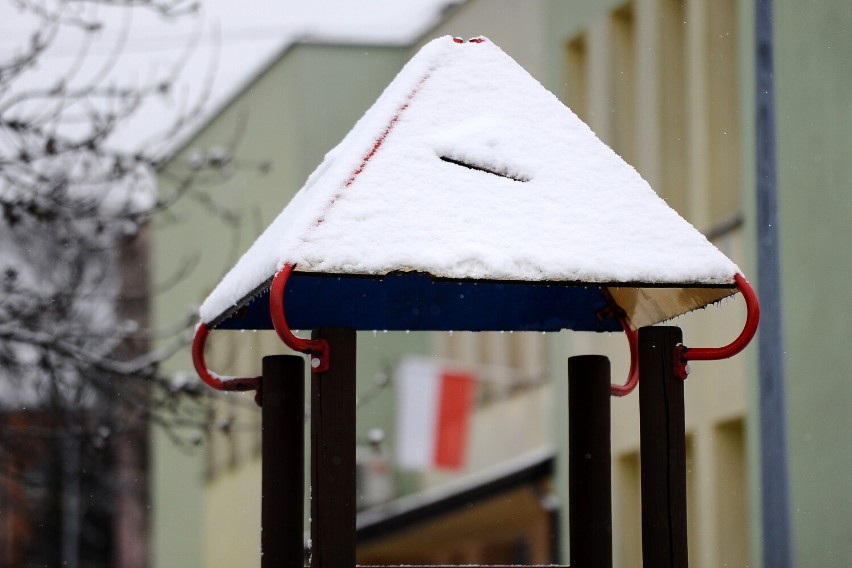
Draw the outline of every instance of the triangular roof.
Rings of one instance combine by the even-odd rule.
[[[494,44],[482,37],[467,42],[444,36],[427,44],[406,66],[336,148],[331,151],[295,197],[214,290],[201,307],[201,320],[207,324],[221,319],[268,286],[269,279],[286,263],[295,264],[297,272],[374,276],[397,272],[417,272],[448,279],[638,285],[644,291],[617,299],[620,305],[646,300],[656,305],[655,287],[722,288],[699,294],[681,305],[657,309],[637,326],[660,321],[731,294],[737,266],[657,196],[640,175],[594,135],[587,125]]]

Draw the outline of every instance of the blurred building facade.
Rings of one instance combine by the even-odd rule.
[[[203,203],[184,200],[154,232],[154,279],[180,272],[192,256],[198,267],[155,304],[155,324],[198,303],[296,192],[324,154],[336,144],[422,44],[439,35],[488,36],[577,113],[678,211],[756,280],[754,252],[754,8],[752,0],[601,0],[593,2],[470,0],[450,8],[437,28],[406,47],[302,42],[281,53],[175,157],[161,178],[167,188],[169,168],[189,167],[200,148],[232,139],[232,160],[269,160],[272,169],[238,173]],[[569,560],[559,511],[566,508],[567,408],[566,359],[573,354],[603,353],[612,357],[615,383],[627,375],[627,344],[620,335],[503,333],[409,334],[359,333],[358,439],[362,441],[362,470],[374,489],[362,492],[360,563],[545,563]],[[852,12],[840,0],[818,0],[805,4],[786,0],[775,3],[781,228],[789,401],[790,454],[795,565],[845,565],[852,561],[852,513],[842,480],[852,461],[845,434],[852,430],[847,412],[852,394],[840,371],[849,359],[843,345],[852,332],[842,313],[851,297],[843,283],[850,265],[842,247],[849,230],[852,112],[849,102]],[[154,435],[154,559],[157,566],[232,566],[258,562],[260,535],[260,417],[250,397],[216,405],[202,456],[186,458],[161,435]],[[695,364],[686,391],[690,563],[694,566],[761,566],[761,539],[756,347],[728,362]],[[424,354],[470,370],[480,379],[466,466],[462,472],[393,472],[394,374],[401,359]],[[613,531],[616,566],[641,564],[638,402],[637,394],[613,400]],[[210,366],[221,373],[258,374],[261,356],[287,351],[272,333],[220,333],[211,336]],[[688,346],[725,344],[741,327],[745,312],[739,299],[677,320]],[[208,206],[231,211],[232,225],[211,223]],[[187,352],[169,363],[175,372],[192,371]],[[382,443],[367,444],[367,432],[378,427],[388,435]],[[400,501],[420,516],[399,516]],[[380,503],[389,494],[397,506]]]

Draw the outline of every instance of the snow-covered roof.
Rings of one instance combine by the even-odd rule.
[[[657,322],[728,295],[738,267],[665,203],[638,173],[595,136],[588,126],[492,42],[482,38],[466,41],[444,36],[427,44],[405,67],[336,148],[329,153],[293,199],[201,305],[201,320],[210,323],[248,301],[285,263],[295,264],[297,272],[375,276],[398,272],[419,272],[441,278],[534,282],[629,284],[649,291],[657,287],[719,287],[723,290],[652,316]]]

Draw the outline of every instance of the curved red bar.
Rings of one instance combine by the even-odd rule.
[[[619,317],[629,344],[630,354],[630,367],[626,382],[622,385],[611,384],[610,391],[612,396],[623,397],[630,393],[635,389],[639,382],[638,349],[638,331],[630,329],[625,318]]]
[[[599,317],[604,319],[611,317],[617,317],[628,341],[630,352],[630,366],[626,382],[622,385],[612,384],[610,389],[611,395],[620,397],[625,396],[630,393],[635,389],[639,382],[638,349],[638,331],[631,329],[628,322],[626,313],[615,301],[608,289],[602,287],[601,291],[610,306],[603,311],[599,313]]]
[[[716,360],[729,358],[741,352],[750,342],[756,333],[760,317],[760,308],[758,299],[756,294],[751,286],[742,274],[738,273],[734,277],[738,287],[746,303],[747,313],[746,321],[743,329],[737,338],[727,345],[716,348],[691,348],[683,346],[678,352],[677,371],[680,377],[685,379],[688,373],[685,365],[692,360]]]
[[[329,346],[326,340],[311,340],[299,338],[292,333],[286,321],[283,304],[286,283],[295,266],[288,263],[273,277],[270,292],[270,313],[273,325],[279,337],[287,346],[296,351],[310,355],[310,364],[312,372],[326,372],[329,367]]]
[[[204,347],[209,334],[209,330],[205,324],[200,323],[197,328],[193,339],[191,351],[194,366],[200,378],[209,386],[217,390],[224,391],[244,391],[257,390],[260,386],[261,377],[249,378],[221,378],[209,371],[204,356]]]
[[[757,331],[760,315],[759,301],[754,290],[742,274],[738,273],[734,278],[738,288],[742,294],[746,303],[747,311],[747,318],[743,329],[737,338],[727,345],[716,348],[689,348],[685,346],[680,346],[676,353],[676,375],[685,380],[688,374],[687,363],[693,360],[717,360],[729,358],[739,353],[750,343]],[[630,367],[627,380],[623,385],[611,385],[611,395],[620,397],[627,395],[635,389],[639,381],[638,350],[638,330],[630,329],[626,316],[623,311],[617,305],[609,293],[604,291],[608,300],[613,307],[627,337],[630,349]]]

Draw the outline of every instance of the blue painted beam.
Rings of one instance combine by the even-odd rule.
[[[344,327],[359,330],[466,331],[557,331],[564,329],[617,332],[622,328],[615,317],[600,321],[596,314],[608,305],[598,286],[567,283],[545,283],[443,280],[421,273],[397,273],[379,277],[343,276],[293,272],[287,284],[284,306],[288,324],[293,329],[316,329],[320,327]],[[269,313],[269,291],[268,286],[240,309],[213,324],[217,329],[273,329]]]

